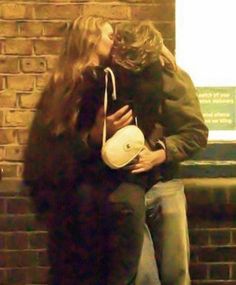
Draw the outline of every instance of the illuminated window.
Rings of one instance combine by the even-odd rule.
[[[236,64],[236,39],[235,35],[236,19],[235,15],[236,7],[236,0],[176,0],[176,55],[178,64],[188,72],[192,78],[197,88],[203,114],[210,131],[209,140],[236,140],[236,74],[235,70]]]

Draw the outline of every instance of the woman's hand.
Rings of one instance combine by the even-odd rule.
[[[119,109],[114,113],[108,116],[107,116],[106,120],[107,136],[108,138],[112,136],[116,131],[125,126],[130,124],[133,121],[132,110],[129,110],[129,106],[125,104],[125,106]],[[102,138],[103,128],[104,116],[104,112],[103,105],[98,111],[96,115],[95,123],[91,130],[89,135],[91,140],[95,143],[100,144],[101,144]]]
[[[149,150],[146,146],[145,147],[140,153],[135,163],[126,168],[127,169],[131,170],[131,173],[137,173],[146,172],[153,168],[155,166],[157,166],[164,162],[166,159],[166,154],[165,150],[162,149],[154,151]]]
[[[116,111],[116,112],[108,116],[107,117],[107,136],[110,137],[118,130],[130,124],[133,120],[132,112],[131,108],[129,111],[129,107],[130,106],[126,105],[124,106]]]

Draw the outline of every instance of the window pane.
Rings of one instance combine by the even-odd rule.
[[[178,64],[186,70],[191,76],[198,90],[198,93],[202,108],[203,113],[210,130],[210,139],[221,139],[232,140],[236,139],[236,74],[235,70],[236,64],[236,39],[235,35],[236,19],[235,15],[236,9],[236,0],[176,0],[176,56]]]

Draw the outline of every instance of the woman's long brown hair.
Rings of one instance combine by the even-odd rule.
[[[40,110],[42,119],[46,125],[48,125],[52,134],[59,135],[67,131],[72,132],[74,131],[77,119],[79,114],[80,96],[75,90],[79,90],[78,85],[83,83],[83,79],[82,72],[90,65],[91,55],[96,49],[98,43],[101,38],[101,30],[103,26],[107,21],[102,17],[90,16],[80,16],[71,24],[65,37],[63,49],[59,57],[57,66],[51,76],[48,83],[42,93],[41,99],[38,105],[38,109]]]
[[[167,48],[164,44],[162,35],[151,21],[146,20],[138,23],[123,23],[117,24],[116,29],[116,40],[113,49],[113,61],[126,68],[137,72],[141,70],[145,67],[156,61],[160,60],[161,64],[170,70],[174,71],[177,67],[174,56]]]

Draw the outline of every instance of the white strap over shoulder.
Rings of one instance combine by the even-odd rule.
[[[109,77],[111,77],[113,89],[112,95],[112,99],[116,101],[116,90],[115,77],[113,71],[109,68],[105,68],[105,81],[104,104],[104,111],[103,134],[103,139],[102,143],[101,156],[105,164],[112,169],[117,169],[123,167],[132,161],[141,151],[143,149],[145,140],[142,131],[135,125],[127,125],[123,127],[118,130],[106,141],[106,135],[107,131],[106,126],[106,121],[108,101],[108,83]]]
[[[105,71],[105,75],[108,83],[108,74],[110,74],[111,75],[112,83],[113,90],[112,95],[112,99],[115,100],[117,99],[116,90],[116,83],[115,76],[113,70],[109,67],[107,67],[103,70]],[[106,84],[106,90],[108,86]]]
[[[106,141],[106,118],[107,114],[108,98],[108,82],[109,74],[110,74],[112,82],[112,89],[113,87],[112,95],[112,99],[115,101],[117,99],[116,90],[116,86],[115,77],[114,73],[111,68],[107,67],[104,69],[105,75],[105,84],[104,101],[104,115],[103,132],[103,139],[102,144],[103,146]]]

